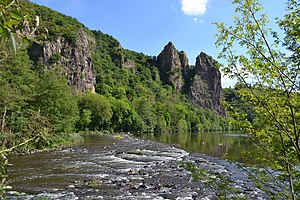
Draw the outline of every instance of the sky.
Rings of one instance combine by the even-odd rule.
[[[143,53],[147,55],[156,56],[160,53],[166,44],[171,41],[179,51],[184,50],[188,57],[190,65],[194,65],[197,57],[202,51],[216,59],[220,49],[215,48],[215,35],[217,32],[214,22],[224,22],[228,24],[232,23],[234,14],[234,7],[230,0],[30,0],[33,2],[50,8],[75,18],[92,30],[99,30],[112,36],[118,40],[124,48]],[[262,0],[266,12],[272,20],[273,18],[284,15],[284,0]],[[235,82],[226,77],[222,77],[222,83],[223,87],[233,86]]]

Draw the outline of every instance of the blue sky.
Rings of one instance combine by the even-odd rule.
[[[195,59],[200,52],[204,52],[216,58],[219,51],[215,46],[215,35],[217,31],[213,22],[224,22],[230,24],[234,13],[234,8],[230,0],[87,0],[31,0],[32,2],[43,5],[70,16],[74,17],[91,29],[98,30],[111,35],[120,41],[121,45],[125,48],[149,55],[158,55],[166,44],[171,40],[178,50],[184,50],[187,54],[190,64],[195,64]],[[285,5],[283,0],[261,0],[266,9],[266,13],[272,18],[283,15]],[[222,81],[224,86],[232,85],[231,81],[225,77]]]

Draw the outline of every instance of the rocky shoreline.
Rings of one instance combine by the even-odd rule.
[[[216,199],[222,195],[228,198],[239,197],[253,199],[267,199],[262,191],[254,187],[252,183],[242,171],[224,160],[207,156],[200,154],[193,154],[183,150],[161,143],[145,140],[138,139],[128,135],[118,139],[108,135],[102,136],[92,136],[91,143],[53,152],[46,152],[41,155],[47,157],[41,159],[39,164],[44,165],[44,170],[36,169],[35,173],[28,174],[28,176],[18,177],[18,165],[11,169],[11,173],[17,174],[9,180],[9,181],[14,190],[26,193],[22,194],[9,194],[7,199],[32,199],[36,198],[63,199],[159,199]],[[98,145],[97,140],[102,142],[105,137],[108,141]],[[194,179],[197,173],[201,175],[199,180]],[[224,187],[224,180],[228,181],[227,185],[228,187]],[[187,164],[195,170],[196,172],[188,168]],[[52,170],[59,167],[59,171]],[[46,183],[48,184],[40,184],[40,182]],[[64,181],[61,180],[63,176]]]

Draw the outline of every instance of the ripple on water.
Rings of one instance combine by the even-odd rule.
[[[93,136],[91,145],[87,144],[75,147],[68,151],[65,150],[32,156],[12,159],[14,166],[9,170],[13,174],[9,179],[10,184],[14,190],[28,193],[20,196],[9,195],[7,199],[37,199],[40,197],[48,197],[52,199],[122,199],[126,200],[137,199],[197,199],[214,198],[214,192],[204,187],[203,182],[195,182],[191,181],[190,173],[181,165],[181,161],[193,162],[198,166],[204,169],[212,170],[212,172],[227,175],[235,174],[237,172],[234,168],[212,159],[201,155],[191,155],[186,151],[160,143],[148,141],[127,137],[117,140],[108,137],[109,142],[105,142],[105,136],[101,136],[96,140],[97,137]],[[233,178],[236,178],[238,189],[247,191],[247,196],[251,196],[251,199],[256,199],[261,195],[260,191],[253,189],[253,187],[239,176]],[[94,142],[99,141],[99,146]]]

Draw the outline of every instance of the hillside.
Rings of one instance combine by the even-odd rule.
[[[121,45],[115,38],[100,31],[90,30],[75,19],[38,5],[24,1],[22,11],[33,19],[37,14],[40,18],[40,24],[36,32],[35,42],[27,48],[20,47],[17,54],[10,53],[5,59],[1,59],[1,69],[0,104],[2,141],[7,146],[13,145],[17,140],[42,133],[44,137],[40,141],[40,146],[47,145],[57,142],[64,134],[76,131],[95,130],[143,132],[162,131],[190,131],[195,132],[207,130],[224,130],[229,128],[221,101],[223,95],[220,81],[221,77],[216,62],[209,56],[203,53],[199,55],[195,66],[189,65],[184,52],[179,52],[172,43],[168,44],[160,55],[153,57],[125,49]],[[1,52],[10,51],[8,46],[2,45]],[[168,50],[172,52],[169,56]]]

